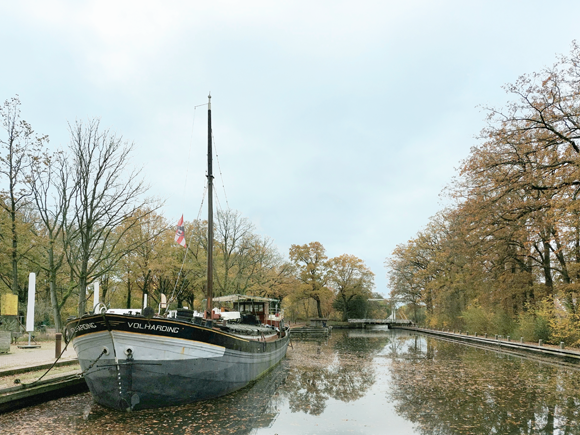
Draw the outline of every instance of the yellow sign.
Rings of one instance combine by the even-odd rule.
[[[8,293],[1,295],[0,302],[0,314],[4,316],[16,316],[18,313],[18,296],[13,294]]]

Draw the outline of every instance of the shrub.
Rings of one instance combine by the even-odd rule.
[[[466,329],[471,332],[486,333],[493,333],[494,331],[493,323],[490,314],[485,310],[481,307],[477,306],[478,307],[470,307],[466,310],[462,312],[462,316],[464,323]]]

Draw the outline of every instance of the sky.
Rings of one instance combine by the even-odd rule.
[[[385,295],[389,292],[384,262],[396,246],[414,237],[447,202],[439,194],[449,184],[485,125],[485,107],[503,107],[510,99],[502,87],[523,75],[551,66],[560,54],[569,54],[572,41],[579,37],[580,2],[568,1],[389,0],[251,1],[106,1],[0,0],[0,102],[19,94],[23,119],[29,122],[36,132],[49,135],[51,149],[64,148],[69,144],[68,123],[99,118],[102,125],[134,145],[131,166],[142,169],[151,195],[165,202],[161,212],[171,221],[197,219],[204,191],[206,156],[207,95],[211,92],[213,131],[219,162],[215,172],[219,204],[227,204],[255,224],[257,234],[271,238],[281,254],[287,257],[291,244],[322,243],[329,258],[345,254],[357,256],[375,273],[376,291]]]

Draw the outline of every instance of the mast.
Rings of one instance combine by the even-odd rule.
[[[212,162],[212,138],[211,115],[211,95],[208,95],[208,102],[208,171],[207,175],[208,183],[208,238],[207,261],[207,306],[206,319],[212,319],[213,278],[213,196],[213,185]]]

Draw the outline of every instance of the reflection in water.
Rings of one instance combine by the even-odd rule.
[[[580,434],[579,419],[580,370],[568,368],[460,345],[423,337],[416,337],[406,340],[414,343],[392,363],[392,381],[390,397],[395,403],[395,408],[398,413],[419,426],[421,434]]]
[[[335,331],[326,342],[294,341],[284,361],[250,387],[221,398],[183,406],[141,411],[129,414],[109,410],[93,403],[88,393],[59,400],[0,416],[0,431],[2,435],[27,433],[82,434],[110,433],[127,435],[148,433],[187,434],[338,434],[343,433],[376,434],[390,433],[399,434],[580,434],[580,371],[552,363],[544,363],[398,331]]]
[[[284,381],[288,368],[285,360],[252,385],[232,394],[216,399],[180,406],[139,411],[132,413],[123,413],[94,404],[89,393],[73,396],[14,412],[0,415],[0,431],[1,435],[16,434],[121,434],[128,435],[149,433],[186,434],[208,433],[215,434],[247,434],[257,428],[271,426],[277,415],[279,397],[277,390]]]
[[[326,344],[307,341],[295,341],[294,346],[298,351],[291,356],[292,364],[288,377],[282,391],[287,395],[290,408],[293,412],[302,412],[314,415],[319,415],[323,413],[326,407],[326,402],[331,398],[345,402],[355,401],[362,397],[375,382],[373,362],[373,355],[383,348],[390,339],[390,336],[371,337],[368,333],[362,340],[360,335],[340,334],[335,333],[332,341]]]

